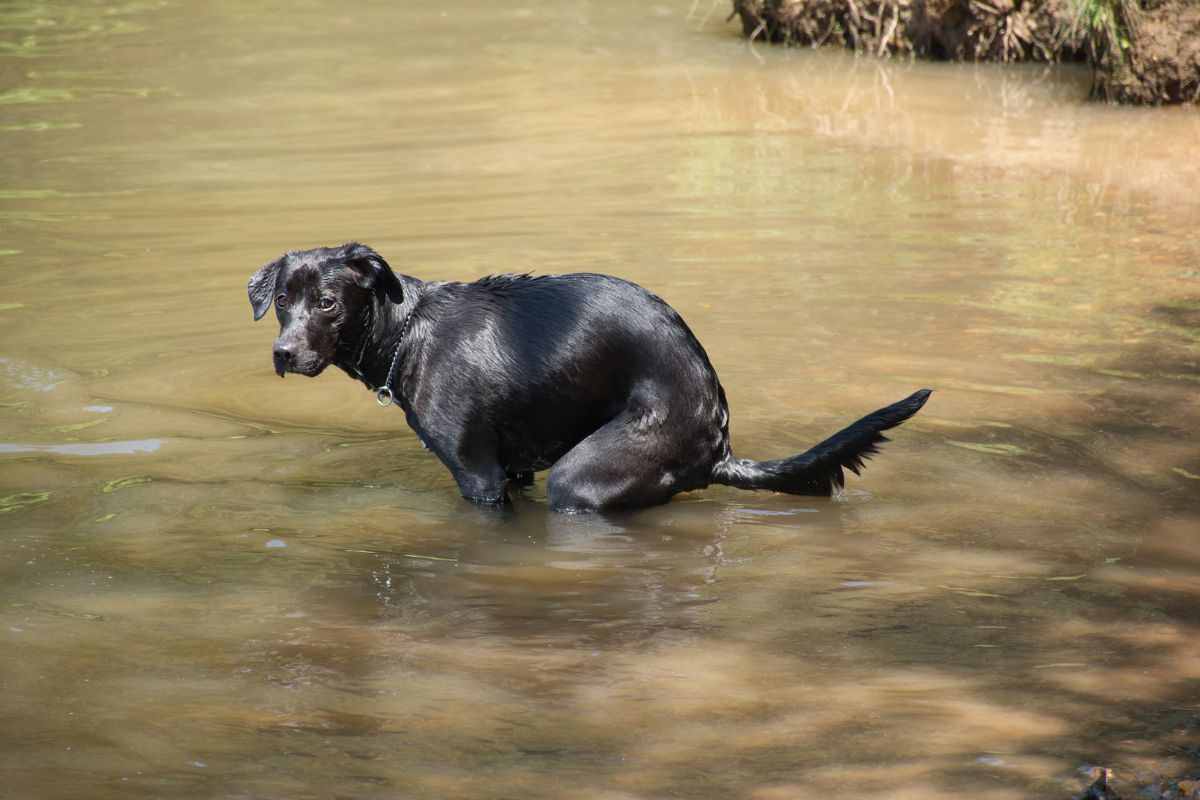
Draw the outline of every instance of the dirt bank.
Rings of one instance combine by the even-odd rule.
[[[1134,104],[1200,103],[1200,0],[733,0],[734,13],[740,17],[746,37],[809,46],[835,44],[875,55],[906,54],[941,60],[970,61],[1086,61],[1093,66],[1092,97]]]

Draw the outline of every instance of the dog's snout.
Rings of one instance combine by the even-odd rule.
[[[280,377],[284,377],[286,371],[292,368],[296,355],[294,349],[290,346],[286,344],[276,343],[273,352],[273,358],[275,370]]]

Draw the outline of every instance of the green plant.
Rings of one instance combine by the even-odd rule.
[[[1072,36],[1087,46],[1097,61],[1108,55],[1120,58],[1131,47],[1138,8],[1133,0],[1073,0],[1075,11],[1071,30]]]

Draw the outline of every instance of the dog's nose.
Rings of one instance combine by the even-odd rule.
[[[295,352],[287,345],[276,344],[273,353],[273,357],[275,370],[280,377],[284,377],[285,373],[292,365],[295,358]]]

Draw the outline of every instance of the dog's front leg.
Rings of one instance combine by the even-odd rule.
[[[507,488],[509,480],[505,470],[498,461],[492,448],[481,442],[460,443],[458,447],[450,448],[432,447],[454,477],[464,498],[480,505],[500,507],[509,503]]]
[[[438,422],[419,427],[419,433],[430,449],[451,472],[464,498],[482,506],[499,507],[510,504],[507,489],[509,479],[499,459],[499,449],[496,435],[489,427],[478,422],[479,416],[465,418],[448,415],[439,417],[426,415]]]
[[[503,469],[497,464],[494,469],[488,468],[481,471],[472,471],[462,468],[451,470],[464,498],[480,505],[489,506],[504,506],[510,503],[507,490],[508,479]]]

